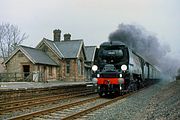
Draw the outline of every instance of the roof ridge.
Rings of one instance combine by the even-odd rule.
[[[87,47],[98,47],[94,45],[95,46],[84,46]]]
[[[70,40],[62,40],[59,42],[64,42],[77,41],[83,41],[83,39],[72,39]],[[57,42],[56,43],[60,41],[55,41],[45,38],[42,39],[45,40],[55,43],[53,42]]]
[[[44,52],[40,49],[35,48],[28,46],[20,45],[21,48],[27,48],[32,49],[37,51],[41,51]]]
[[[67,40],[63,41],[65,40],[61,41],[60,40],[60,44],[62,42],[72,42],[79,41],[83,41],[83,39],[77,39],[73,40]],[[56,43],[57,43],[57,42],[56,41]]]
[[[45,38],[42,39],[44,40],[48,40],[46,41],[54,42],[52,40]]]
[[[19,47],[24,47],[28,48],[32,48],[34,47],[22,45],[19,45]]]

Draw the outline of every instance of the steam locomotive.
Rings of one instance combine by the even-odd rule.
[[[116,95],[123,94],[127,92],[136,90],[142,87],[153,80],[155,80],[159,79],[160,75],[160,71],[155,67],[134,51],[126,46],[126,45],[118,41],[112,41],[110,42],[105,42],[101,44],[99,49],[97,51],[95,58],[95,65],[92,66],[93,74],[93,82],[97,83],[98,90],[98,94],[102,97],[102,96],[111,95]]]

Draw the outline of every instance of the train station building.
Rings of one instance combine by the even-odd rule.
[[[81,39],[76,40],[72,40],[70,34],[64,34],[64,38],[65,39],[61,40],[61,30],[53,30],[54,40],[50,40],[45,38],[42,39],[38,45],[34,48],[26,46],[19,46],[4,63],[5,63],[6,69],[8,74],[12,74],[15,75],[15,81],[49,81],[53,80],[68,81],[87,81],[91,79],[91,68],[93,64],[96,48],[96,46],[86,46],[84,45],[84,41]]]

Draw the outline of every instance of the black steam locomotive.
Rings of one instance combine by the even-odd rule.
[[[124,94],[125,92],[137,90],[145,85],[150,81],[154,80],[159,79],[160,75],[160,71],[155,67],[152,65],[142,57],[132,50],[130,49],[124,44],[118,41],[113,41],[111,42],[105,42],[101,44],[99,49],[97,51],[96,56],[95,65],[93,65],[92,69],[94,72],[93,77],[93,81],[97,84],[98,88],[98,92],[100,96],[116,94]]]

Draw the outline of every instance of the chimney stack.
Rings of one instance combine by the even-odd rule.
[[[56,28],[53,32],[54,36],[54,41],[59,42],[60,42],[61,36],[61,30],[57,29]]]
[[[71,34],[67,33],[68,34],[64,34],[64,41],[68,41],[71,40]]]

